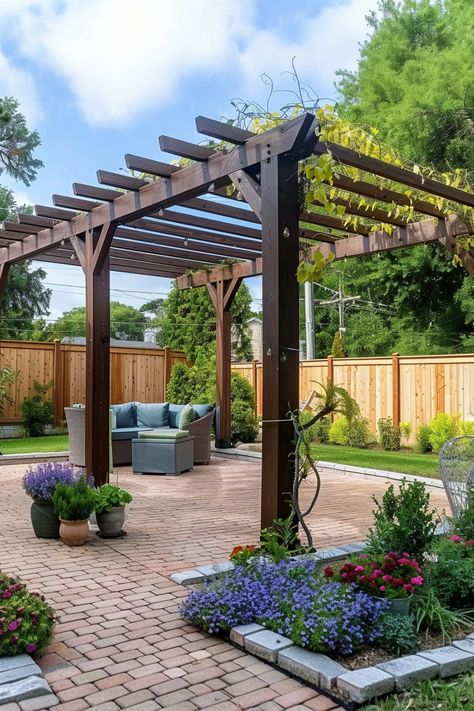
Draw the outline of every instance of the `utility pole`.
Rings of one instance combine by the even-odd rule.
[[[305,314],[306,336],[306,360],[312,360],[315,358],[315,330],[314,307],[314,298],[313,283],[308,281],[304,284],[305,296]]]
[[[342,335],[345,331],[345,321],[344,319],[346,306],[357,300],[361,299],[361,295],[351,296],[344,296],[343,278],[343,274],[339,273],[339,290],[336,295],[329,300],[319,300],[317,304],[322,305],[337,306],[339,314],[339,330]]]

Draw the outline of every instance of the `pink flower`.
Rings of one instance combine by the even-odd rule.
[[[419,586],[423,584],[424,579],[420,576],[416,576],[412,578],[411,578],[410,582],[412,585]]]
[[[381,585],[383,586],[380,586],[379,590],[382,592],[385,592],[386,589],[385,586]]]
[[[374,569],[373,574],[377,576],[377,577],[381,577],[383,574],[381,570],[379,569]]]
[[[11,597],[12,595],[12,594],[9,590],[5,590],[2,595],[3,600],[4,599],[7,599]]]
[[[33,643],[30,643],[26,645],[25,650],[27,653],[31,654],[35,652],[37,648],[37,645]]]
[[[383,580],[386,582],[392,582],[393,580],[393,576],[387,574],[383,576]]]
[[[355,570],[356,573],[364,572],[364,567],[360,565],[357,565],[354,570]]]
[[[10,631],[16,631],[20,625],[20,624],[19,620],[15,620],[10,623],[9,622],[8,629]]]
[[[460,542],[461,542],[461,540],[460,536],[456,535],[452,535],[451,537],[450,535],[450,540],[457,543]]]
[[[409,584],[406,584],[403,586],[405,591],[409,594],[413,593],[413,586]]]

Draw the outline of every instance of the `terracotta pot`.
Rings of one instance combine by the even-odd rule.
[[[89,523],[88,519],[84,520],[71,521],[69,520],[60,519],[60,524],[59,533],[62,541],[70,547],[83,545],[88,537],[89,531]]]

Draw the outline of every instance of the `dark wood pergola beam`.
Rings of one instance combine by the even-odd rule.
[[[180,211],[167,209],[154,214],[151,216],[159,221],[165,221],[188,225],[194,227],[198,227],[207,230],[214,230],[217,232],[227,233],[254,238],[255,239],[261,239],[261,230],[250,227],[246,225],[240,225],[234,224],[221,220],[216,220],[185,213]]]
[[[76,197],[53,194],[52,199],[53,204],[58,207],[67,208],[74,210],[79,210],[85,212],[91,212],[95,208],[100,206],[103,203],[91,200],[88,200]]]
[[[169,178],[174,173],[180,170],[180,166],[170,164],[144,157],[138,156],[131,154],[126,154],[124,157],[127,168],[138,172],[158,177],[164,177]]]
[[[300,139],[316,126],[314,116],[305,114],[300,117],[252,138],[244,145],[238,146],[228,154],[215,154],[207,162],[196,163],[179,169],[168,178],[151,182],[135,192],[123,193],[112,202],[94,208],[90,213],[75,215],[71,220],[69,215],[53,228],[25,238],[21,246],[16,244],[0,250],[0,263],[7,261],[16,261],[27,258],[32,258],[35,254],[51,247],[74,234],[80,234],[92,228],[99,227],[111,219],[122,222],[128,222],[180,202],[196,197],[205,192],[212,183],[218,187],[220,182],[228,181],[228,174],[254,164],[267,157],[289,152]]]
[[[319,155],[330,152],[336,160],[344,164],[410,187],[461,204],[474,208],[474,195],[458,188],[452,187],[441,182],[406,169],[363,154],[345,147],[331,143],[318,142],[313,153]]]
[[[251,250],[260,248],[261,242],[261,237],[248,237],[246,238],[223,233],[212,232],[204,230],[193,229],[192,227],[181,226],[177,224],[172,224],[148,218],[142,218],[126,224],[130,227],[144,229],[156,233],[160,233],[166,235],[172,235],[186,239],[193,238],[198,241],[219,243],[233,246],[237,246]]]

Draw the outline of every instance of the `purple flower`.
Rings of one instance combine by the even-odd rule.
[[[21,624],[21,620],[16,619],[10,623],[9,622],[8,629],[10,631],[15,631],[19,628]]]
[[[31,654],[35,652],[37,648],[37,645],[33,643],[30,643],[26,645],[25,650],[27,653]]]
[[[68,463],[54,462],[39,463],[35,468],[29,469],[23,478],[23,486],[27,494],[36,500],[41,500],[51,502],[55,487],[58,483],[62,483],[70,485],[76,481],[77,477],[72,466]]]

